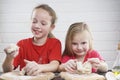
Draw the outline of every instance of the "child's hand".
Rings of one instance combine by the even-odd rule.
[[[67,72],[74,73],[75,73],[76,69],[76,65],[77,67],[76,62],[77,61],[70,59],[72,60],[70,60],[65,63],[64,64],[64,68]]]
[[[34,61],[31,61],[25,60],[23,61],[27,64],[26,65],[24,68],[25,73],[28,75],[29,75],[33,76],[38,75],[42,72],[40,66],[40,64],[38,64]]]
[[[14,44],[10,44],[9,46],[4,49],[5,53],[6,53],[7,57],[14,58],[18,55],[19,51],[19,47],[18,46]]]
[[[93,68],[98,69],[98,68],[100,65],[100,60],[97,58],[90,58],[89,57],[88,62],[90,62]]]

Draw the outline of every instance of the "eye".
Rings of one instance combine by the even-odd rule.
[[[86,44],[88,42],[81,42],[81,44]]]
[[[36,21],[32,21],[32,23],[36,23]]]
[[[72,41],[72,45],[77,45],[77,43],[73,42]]]
[[[44,23],[42,23],[42,25],[47,25]]]
[[[42,25],[47,25],[47,23],[45,22],[41,22]]]
[[[37,21],[38,20],[34,19],[33,18],[32,23],[37,23]]]

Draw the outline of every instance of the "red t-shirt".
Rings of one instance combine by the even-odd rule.
[[[84,59],[83,62],[86,62],[88,58],[99,58],[100,60],[104,60],[103,59],[97,51],[93,50],[92,51],[88,51],[87,54],[86,54]],[[71,59],[77,59],[73,56],[69,57],[71,56],[63,56],[62,61],[60,62],[64,63]],[[92,69],[92,72],[96,72],[98,70]]]
[[[12,64],[14,64],[14,68],[15,68],[19,67],[17,66],[20,65],[20,71],[25,65],[24,59],[31,61],[35,61],[39,64],[46,64],[52,61],[53,60],[61,61],[61,43],[58,39],[54,38],[48,38],[45,44],[41,46],[34,45],[32,42],[33,38],[27,38],[29,39],[25,39],[18,42],[18,46],[21,48],[19,48],[19,52],[18,56],[14,59],[14,63]]]

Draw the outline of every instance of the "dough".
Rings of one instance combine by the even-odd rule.
[[[95,74],[97,73],[85,74],[73,74],[66,72],[61,72],[60,75],[63,79],[68,80],[106,80],[106,79],[103,75]]]
[[[19,49],[19,47],[15,44],[10,44],[8,50],[7,48],[7,53],[12,53],[10,52],[15,51]]]
[[[92,71],[92,65],[88,62],[86,62],[82,64],[82,62],[77,62],[77,73],[80,74],[90,74]]]
[[[36,76],[27,76],[20,73],[20,71],[15,71],[11,72],[5,73],[0,76],[0,79],[7,80],[50,80],[54,78],[55,76],[55,74],[51,72],[41,73],[40,75]]]

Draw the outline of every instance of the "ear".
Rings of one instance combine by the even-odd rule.
[[[55,25],[53,23],[50,28],[50,32],[51,31],[55,28]]]

